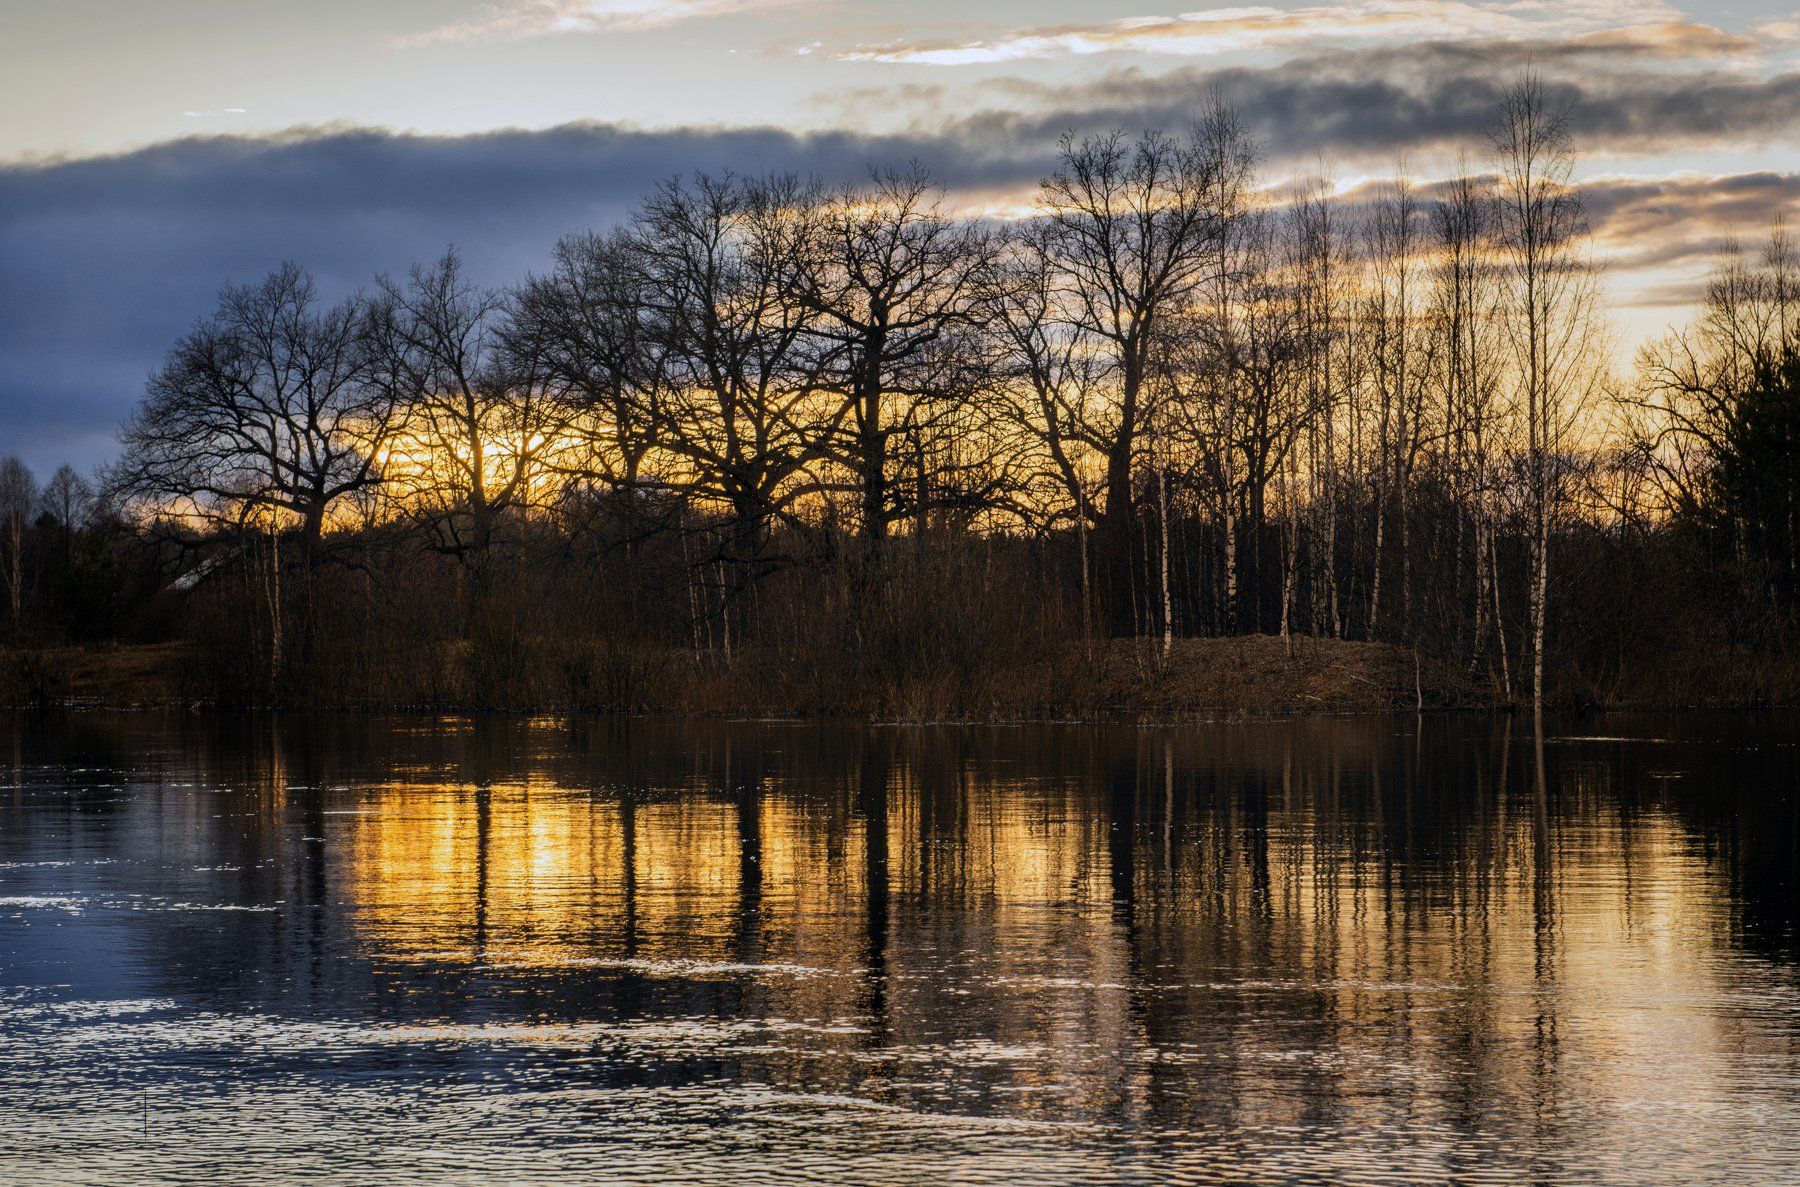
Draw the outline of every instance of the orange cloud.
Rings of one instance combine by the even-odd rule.
[[[840,60],[935,65],[984,64],[1116,52],[1193,56],[1280,48],[1321,41],[1459,40],[1564,35],[1568,46],[1596,53],[1629,51],[1645,56],[1694,58],[1749,55],[1761,48],[1759,40],[1680,20],[1680,14],[1657,0],[1631,5],[1600,2],[1549,7],[1514,3],[1479,3],[1468,0],[1352,0],[1348,3],[1288,9],[1260,6],[1211,9],[1172,16],[1144,16],[1097,24],[1019,29],[988,38],[902,40],[843,49],[835,54]]]

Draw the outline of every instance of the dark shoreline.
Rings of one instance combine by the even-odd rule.
[[[0,649],[0,707],[114,710],[218,709],[415,714],[593,714],[785,721],[840,721],[876,724],[1173,724],[1458,710],[1505,712],[1519,710],[1457,672],[1401,647],[1307,637],[1244,636],[1179,640],[1167,661],[1154,640],[1116,640],[1091,650],[1075,643],[1065,654],[1008,670],[979,690],[933,689],[923,695],[869,693],[852,703],[811,703],[782,695],[780,665],[766,659],[742,658],[732,667],[695,664],[689,655],[674,656],[640,702],[624,704],[579,703],[560,696],[526,697],[501,704],[457,696],[429,702],[322,694],[261,702],[217,695],[208,685],[200,650],[181,643]],[[1549,708],[1578,711],[1770,708],[1771,701],[1698,699],[1688,702],[1557,703]]]

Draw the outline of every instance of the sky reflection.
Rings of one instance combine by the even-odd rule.
[[[7,954],[0,1073],[6,1133],[30,1137],[29,1164],[0,1149],[0,1177],[34,1167],[124,1169],[173,1182],[242,1161],[455,1182],[509,1167],[727,1179],[785,1166],[826,1179],[928,1166],[957,1180],[1039,1169],[1065,1179],[1127,1178],[1151,1165],[1192,1180],[1309,1174],[1387,1182],[1398,1168],[1484,1179],[1756,1180],[1799,1165],[1800,986],[1793,972],[1794,760],[1788,719],[1622,720],[1549,737],[1540,789],[1531,738],[1490,719],[1352,720],[1161,730],[1096,727],[892,730],[745,724],[244,720],[15,717],[0,854],[0,949]],[[388,1128],[420,1157],[406,1165],[353,1144]],[[164,1145],[130,1140],[146,1092]]]

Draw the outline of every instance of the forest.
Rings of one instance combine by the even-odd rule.
[[[1343,191],[1328,177],[1271,180],[1259,145],[1216,97],[1181,132],[1068,136],[1028,209],[1008,218],[963,212],[920,164],[878,169],[852,187],[789,176],[690,176],[662,183],[622,225],[565,236],[543,270],[501,290],[473,282],[455,250],[331,303],[298,263],[227,289],[152,375],[111,464],[91,480],[65,467],[41,483],[16,457],[0,461],[1,692],[20,700],[57,692],[56,657],[121,644],[170,644],[183,696],[222,704],[866,713],[893,716],[1071,715],[1121,707],[1129,681],[1208,661],[1199,640],[1265,639],[1258,654],[1348,656],[1365,644],[1402,664],[1419,702],[1520,707],[1790,702],[1799,694],[1800,314],[1796,252],[1779,226],[1762,247],[1721,252],[1691,324],[1622,353],[1584,215],[1569,117],[1529,75],[1513,86],[1454,178]]]

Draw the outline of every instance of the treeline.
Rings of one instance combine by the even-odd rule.
[[[1615,381],[1566,121],[1529,77],[1506,96],[1480,162],[1429,188],[1399,178],[1354,202],[1320,179],[1265,187],[1258,148],[1223,102],[1210,102],[1186,134],[1068,138],[1029,215],[1007,223],[959,215],[917,166],[836,190],[794,178],[695,177],[663,183],[622,227],[564,238],[548,270],[502,292],[472,284],[454,253],[330,306],[298,266],[226,292],[153,377],[104,482],[114,602],[158,607],[143,629],[115,611],[66,630],[181,630],[202,643],[216,696],[249,700],[700,707],[765,697],[771,707],[969,713],[1025,668],[1080,671],[1125,640],[1153,667],[1184,637],[1261,633],[1389,643],[1412,651],[1493,703],[1786,697],[1794,692],[1796,361],[1788,247],[1779,235],[1761,262],[1725,261],[1694,327],[1645,349],[1635,379]],[[16,592],[8,624],[22,633],[31,616]],[[32,549],[12,535],[11,573]]]
[[[0,457],[0,636],[0,643],[18,645],[56,641],[93,644],[131,634],[167,630],[167,623],[151,623],[147,609],[159,583],[134,524],[125,521],[86,477],[64,464],[44,483],[16,456]]]

